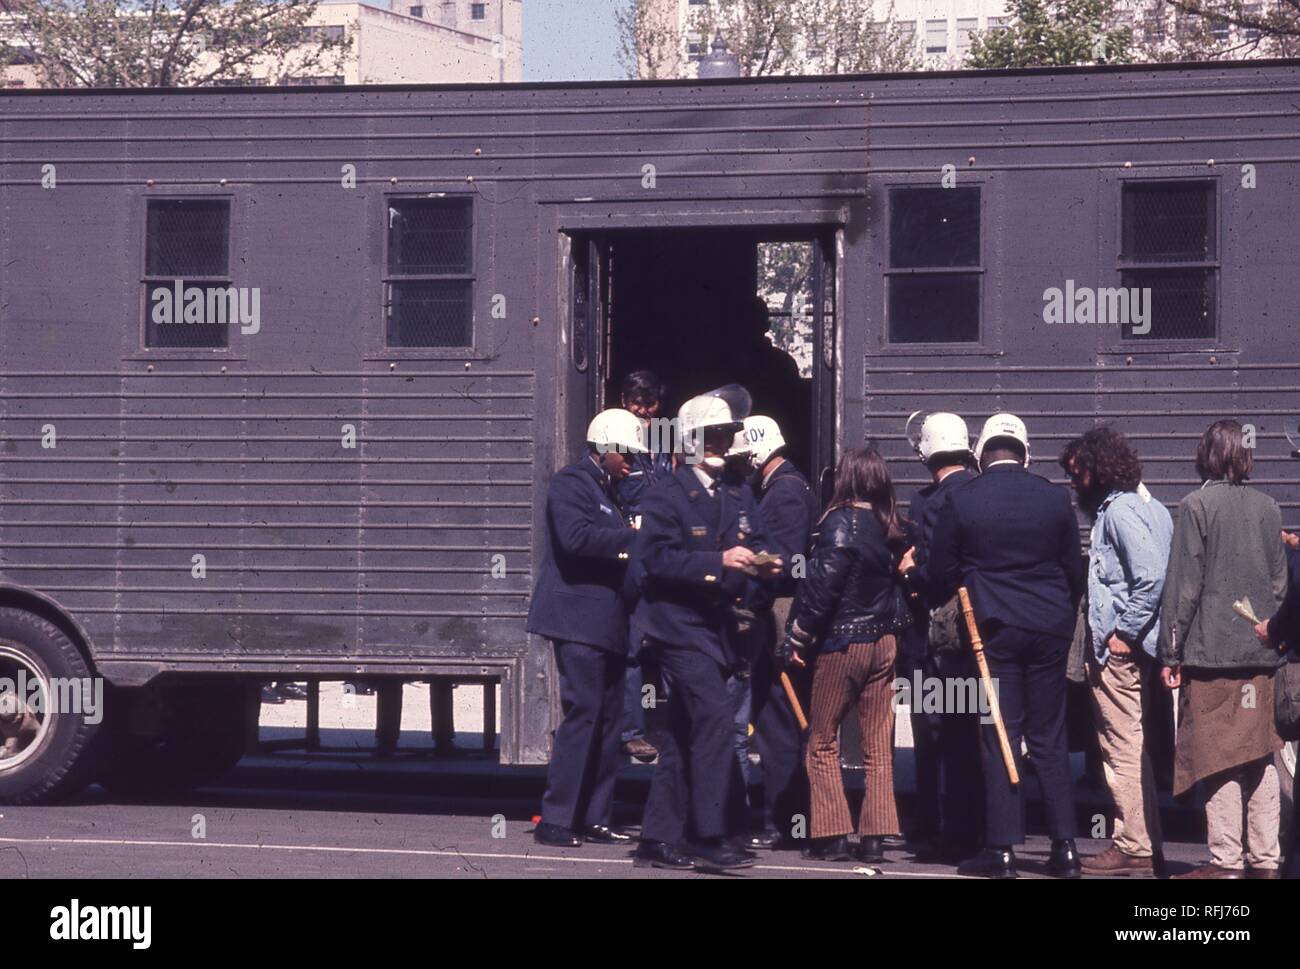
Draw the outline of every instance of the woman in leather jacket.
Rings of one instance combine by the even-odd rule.
[[[832,500],[813,533],[811,550],[780,659],[799,666],[815,656],[806,765],[811,791],[810,856],[824,860],[883,861],[883,838],[899,833],[892,769],[893,685],[898,633],[913,622],[895,567],[907,543],[896,512],[892,481],[885,460],[874,449],[854,449],[845,453],[837,466]],[[838,727],[855,702],[860,722],[865,773],[865,792],[857,830],[861,838],[855,854],[846,836],[854,832],[841,774]]]

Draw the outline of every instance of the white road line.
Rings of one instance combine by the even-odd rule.
[[[631,858],[600,858],[450,850],[446,849],[421,849],[251,843],[212,842],[203,840],[177,841],[122,839],[62,838],[24,838],[0,837],[0,844],[47,845],[83,845],[129,847],[212,848],[350,854],[403,855],[407,856],[566,862],[611,865],[632,865]],[[827,868],[808,866],[758,864],[749,871],[800,872],[865,877],[848,868]],[[906,877],[937,878],[956,877],[947,873],[899,871],[882,867],[881,874]]]

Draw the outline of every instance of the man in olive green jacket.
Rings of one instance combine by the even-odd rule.
[[[1253,623],[1237,610],[1271,616],[1285,598],[1287,575],[1279,506],[1272,498],[1246,485],[1253,461],[1239,422],[1218,421],[1205,432],[1198,449],[1197,466],[1204,485],[1183,499],[1176,521],[1162,601],[1158,654],[1165,686],[1179,689],[1174,781],[1175,796],[1202,782],[1205,793],[1210,863],[1174,878],[1277,878],[1279,863],[1280,789],[1273,758],[1281,743],[1273,722],[1273,675],[1281,660],[1278,649],[1257,640]]]

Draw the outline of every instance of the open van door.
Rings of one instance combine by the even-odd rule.
[[[575,459],[588,424],[594,415],[605,408],[605,381],[608,365],[611,248],[608,241],[580,235],[570,238],[569,306],[570,310],[566,343],[568,355],[563,389],[567,452],[562,457],[562,463]]]
[[[812,465],[809,476],[817,490],[819,501],[823,505],[829,500],[832,490],[834,469],[838,454],[835,403],[839,369],[837,365],[838,295],[839,264],[838,253],[838,232],[825,232],[818,235],[813,247],[813,339],[814,345],[812,391],[813,438]]]

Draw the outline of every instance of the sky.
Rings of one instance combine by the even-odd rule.
[[[615,12],[624,0],[524,0],[524,81],[604,80],[621,79],[626,76],[617,59],[618,47]]]

